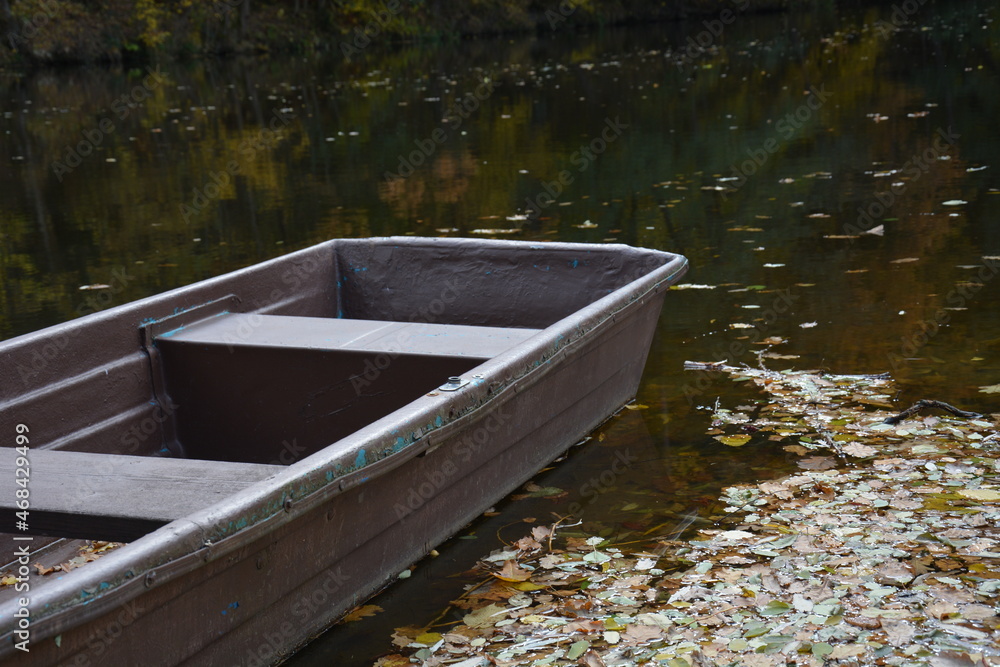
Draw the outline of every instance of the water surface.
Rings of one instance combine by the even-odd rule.
[[[997,11],[988,3],[927,4],[894,26],[891,8],[855,10],[819,3],[810,12],[739,17],[714,37],[702,21],[533,39],[519,37],[420,47],[371,46],[354,61],[261,58],[162,65],[132,70],[81,69],[0,74],[0,338],[6,338],[267,259],[329,238],[405,234],[625,243],[682,252],[692,260],[689,282],[711,287],[670,292],[637,399],[643,408],[622,413],[534,482],[561,491],[505,501],[376,600],[384,612],[335,629],[295,657],[293,664],[363,665],[389,649],[392,627],[431,623],[469,580],[461,574],[481,555],[528,532],[527,517],[544,523],[575,509],[584,529],[638,544],[713,515],[721,486],[779,473],[790,464],[777,444],[755,441],[740,449],[727,448],[706,436],[712,404],[750,404],[755,393],[719,377],[682,371],[684,359],[856,372],[891,372],[901,385],[900,408],[917,398],[945,400],[967,409],[995,412],[995,398],[979,388],[1000,383],[1000,323],[995,256],[1000,257],[1000,155]],[[758,351],[790,357],[758,359]]]

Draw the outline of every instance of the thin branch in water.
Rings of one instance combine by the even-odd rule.
[[[972,419],[982,417],[980,413],[961,410],[947,403],[939,401],[922,399],[918,401],[912,406],[896,415],[886,418],[883,423],[893,425],[897,424],[905,419],[922,410],[929,409],[941,409],[963,418]]]

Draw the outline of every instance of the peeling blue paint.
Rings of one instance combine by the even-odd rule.
[[[186,325],[179,327],[175,329],[158,335],[157,337],[169,338],[185,329]]]
[[[364,467],[367,463],[366,453],[364,449],[361,449],[358,454],[355,460],[354,464],[355,468],[360,468]]]
[[[438,427],[442,426],[444,422],[442,417],[439,415],[437,416],[436,416],[434,424]]]
[[[226,608],[222,610],[221,615],[227,615],[229,611],[235,611],[239,606],[239,602],[231,602]]]

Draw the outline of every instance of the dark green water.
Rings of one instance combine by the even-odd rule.
[[[738,17],[715,37],[702,22],[423,47],[372,46],[356,61],[278,58],[163,65],[151,72],[90,69],[0,74],[0,339],[255,263],[328,238],[396,234],[477,236],[591,242],[614,241],[683,252],[693,262],[688,281],[716,288],[670,292],[638,399],[647,409],[625,412],[535,481],[567,491],[562,497],[510,500],[448,545],[375,601],[386,610],[360,622],[338,627],[293,658],[294,665],[363,665],[388,649],[392,627],[430,623],[468,581],[459,575],[482,554],[527,532],[526,516],[546,523],[575,507],[585,529],[632,542],[672,533],[685,517],[710,515],[721,486],[772,474],[787,465],[780,449],[762,442],[732,450],[705,436],[710,414],[698,406],[747,402],[754,394],[713,376],[682,371],[684,359],[756,363],[757,342],[773,336],[786,341],[769,350],[797,359],[764,359],[771,367],[824,368],[843,373],[891,371],[900,384],[899,406],[926,396],[984,412],[998,411],[995,398],[978,388],[1000,383],[1000,322],[996,264],[982,258],[1000,256],[1000,30],[992,3],[914,3],[911,14],[891,8],[850,10],[819,2],[807,13]]]

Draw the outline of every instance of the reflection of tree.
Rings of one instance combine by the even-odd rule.
[[[564,169],[574,178],[539,222],[525,226],[522,237],[595,241],[607,238],[660,247],[681,247],[699,263],[727,257],[719,271],[737,281],[744,267],[757,265],[733,225],[761,227],[754,243],[768,248],[768,261],[794,264],[798,282],[815,282],[813,271],[822,272],[848,303],[886,299],[886,283],[843,274],[845,266],[874,252],[875,245],[820,240],[823,234],[839,234],[885,182],[866,172],[896,168],[929,145],[938,126],[973,127],[982,121],[975,110],[954,102],[953,83],[934,54],[995,69],[994,26],[959,42],[919,30],[887,38],[870,29],[845,27],[822,13],[742,18],[727,29],[712,52],[690,61],[679,54],[700,22],[663,26],[654,31],[611,31],[589,38],[574,36],[414,48],[370,48],[354,59],[231,61],[170,66],[123,118],[114,111],[116,101],[142,87],[149,74],[145,69],[71,70],[0,79],[0,97],[13,101],[0,138],[0,180],[16,187],[0,204],[5,282],[0,327],[6,335],[73,316],[83,284],[106,283],[117,266],[139,276],[115,297],[119,302],[190,282],[331,237],[502,227]],[[973,150],[985,164],[995,138],[988,137],[935,164],[891,208],[894,230],[877,247],[895,258],[956,251],[971,244],[959,219],[928,216],[942,201],[960,196],[978,206],[973,195],[959,191]],[[496,88],[407,180],[387,182],[383,175],[444,123],[444,116],[488,77]],[[779,147],[739,190],[723,196],[713,188],[732,166],[772,137]],[[114,120],[114,130],[61,181],[52,168],[105,119]],[[786,139],[774,123],[803,105],[810,85],[827,89],[832,98]],[[573,156],[616,116],[630,127],[582,170]],[[892,274],[900,295],[929,293],[934,274],[917,268]],[[961,92],[983,109],[994,108],[995,88],[969,85]],[[185,219],[181,209],[215,181],[218,192]],[[284,108],[293,116],[271,136],[268,126]],[[14,313],[40,313],[35,320],[12,324]],[[874,24],[877,14],[859,15],[857,26]],[[808,269],[795,262],[802,255],[815,258]],[[871,112],[890,117],[880,124],[864,116]],[[907,118],[907,112],[930,110],[925,118]],[[977,21],[973,12],[953,20]],[[831,218],[806,218],[817,211]]]

